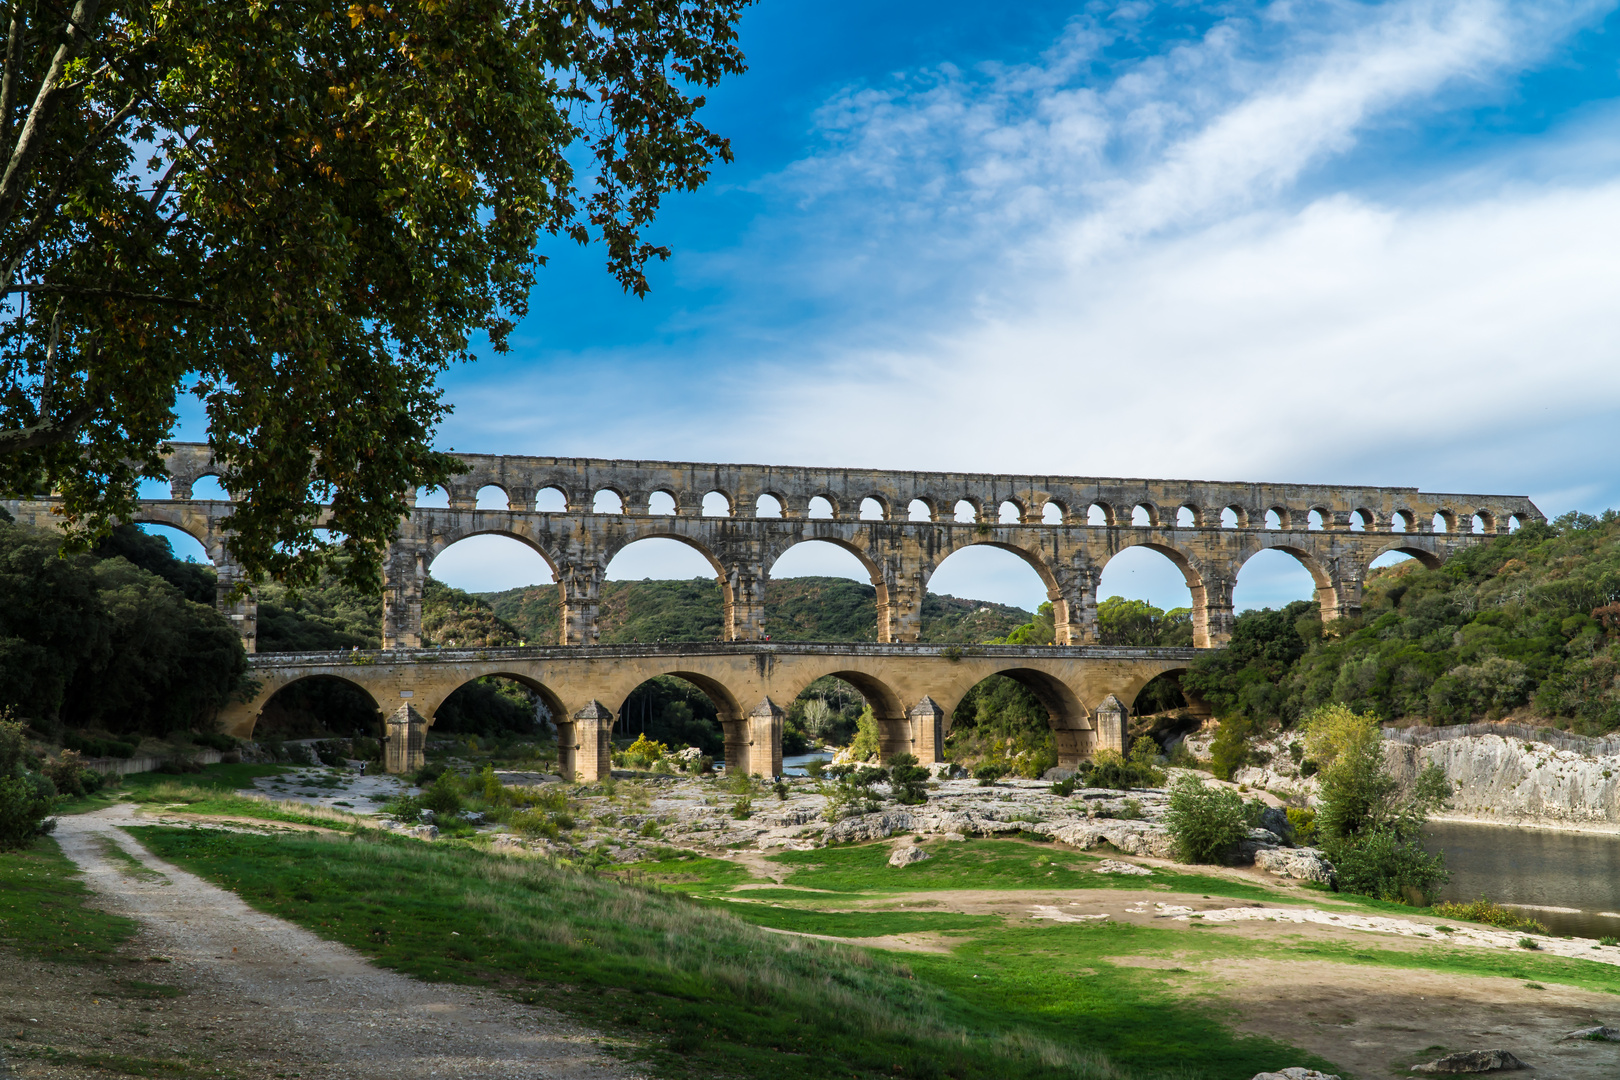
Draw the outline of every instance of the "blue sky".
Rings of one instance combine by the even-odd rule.
[[[1529,493],[1547,513],[1620,505],[1614,466],[1620,427],[1620,289],[1620,24],[1612,4],[1450,2],[1210,4],[868,4],[766,0],[741,25],[751,71],[711,94],[707,122],[732,138],[737,157],[700,193],[670,199],[653,237],[675,248],[644,301],[622,295],[603,271],[601,251],[556,244],[510,354],[450,371],[441,446],[470,451],[1148,476],[1406,484],[1430,490]],[[987,553],[962,553],[941,567],[934,590],[1034,606],[1042,594],[1032,572]],[[550,579],[538,559],[494,541],[457,545],[434,572],[467,588]],[[1111,567],[1103,591],[1184,603],[1180,577],[1149,553]],[[1239,607],[1285,602],[1310,590],[1302,569],[1255,563],[1239,579]],[[611,569],[615,578],[707,573],[676,553],[630,550]],[[801,553],[778,574],[852,570],[831,551]]]

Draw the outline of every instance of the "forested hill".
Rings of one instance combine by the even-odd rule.
[[[1384,718],[1446,724],[1514,716],[1596,735],[1620,727],[1620,517],[1610,510],[1599,517],[1569,513],[1549,525],[1537,523],[1455,555],[1440,569],[1428,570],[1413,560],[1373,572],[1367,579],[1361,620],[1323,626],[1317,605],[1300,601],[1280,611],[1245,612],[1238,617],[1231,647],[1196,664],[1182,683],[1227,718],[1263,724],[1289,724],[1318,703],[1342,702]]]
[[[552,644],[559,638],[559,601],[556,585],[539,585],[493,593],[472,594],[429,579],[422,604],[425,645],[487,647],[519,643]],[[292,596],[276,585],[261,591],[258,648],[261,653],[380,647],[381,602],[334,580]],[[602,643],[717,640],[722,636],[719,586],[710,579],[681,581],[606,582],[602,587],[598,624]],[[876,638],[875,588],[840,578],[794,578],[770,582],[767,592],[766,629],[775,641],[870,641]],[[1033,619],[1029,612],[1007,605],[929,594],[925,599],[921,632],[923,641],[975,643],[1003,637]]]
[[[718,640],[722,635],[722,603],[718,585],[712,580],[696,579],[685,581],[654,581],[604,582],[597,621],[601,643]],[[807,577],[774,580],[767,585],[765,627],[773,641],[876,641],[876,595],[873,586],[841,578]],[[924,601],[921,635],[923,641],[976,643],[1003,636],[1032,619],[1030,612],[1007,605],[929,594]],[[559,632],[559,598],[554,584],[480,594],[496,614],[530,642],[556,642]]]

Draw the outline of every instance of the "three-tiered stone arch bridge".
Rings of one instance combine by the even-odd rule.
[[[143,502],[133,522],[176,527],[200,541],[218,572],[221,606],[238,627],[261,689],[224,716],[227,731],[246,737],[272,694],[300,679],[333,675],[366,690],[389,719],[389,768],[412,768],[438,706],[461,684],[491,674],[513,679],[536,691],[558,723],[564,770],[579,780],[606,776],[612,719],[633,688],[654,675],[680,676],[712,699],[725,732],[727,765],[768,776],[780,772],[783,708],[817,677],[836,674],[861,691],[879,719],[884,758],[903,752],[938,761],[955,707],[973,684],[995,673],[1027,684],[1049,710],[1062,764],[1076,764],[1101,747],[1123,748],[1128,705],[1147,682],[1228,641],[1233,623],[1232,590],[1243,564],[1267,549],[1286,552],[1310,572],[1325,622],[1360,615],[1363,582],[1374,559],[1396,551],[1437,567],[1458,550],[1544,516],[1526,496],[1427,494],[1412,488],[926,472],[460,454],[467,471],[447,482],[448,507],[417,506],[401,521],[385,563],[382,650],[339,654],[256,654],[256,602],[234,595],[242,574],[230,551],[230,501],[193,499],[196,481],[220,473],[205,445],[176,443],[167,458],[171,498]],[[541,554],[556,577],[562,614],[555,646],[475,651],[422,647],[421,598],[429,564],[450,545],[478,534],[511,537]],[[699,551],[714,569],[723,598],[723,641],[710,644],[598,645],[597,608],[608,563],[626,546],[649,537],[674,540]],[[1038,574],[1053,606],[1056,643],[1050,646],[939,646],[917,642],[929,578],[950,554],[975,544],[1016,554]],[[788,644],[764,640],[765,590],[773,565],[791,546],[808,541],[827,541],[856,556],[876,589],[876,643]],[[1193,649],[1111,648],[1097,644],[1097,589],[1103,569],[1120,552],[1139,546],[1158,551],[1178,567],[1192,596]],[[56,522],[56,503],[48,500],[6,503],[14,518],[40,526]],[[505,509],[481,508],[493,495]]]

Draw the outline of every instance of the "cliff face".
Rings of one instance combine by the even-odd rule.
[[[1386,740],[1384,753],[1393,773],[1404,782],[1412,779],[1431,762],[1441,767],[1455,790],[1448,815],[1502,823],[1620,830],[1620,757],[1591,755],[1498,735],[1471,735],[1466,737],[1415,744]]]

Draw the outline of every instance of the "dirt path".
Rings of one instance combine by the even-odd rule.
[[[137,821],[128,804],[91,814],[60,817],[56,837],[64,852],[84,870],[88,885],[102,897],[107,909],[136,918],[143,928],[141,945],[169,959],[163,978],[205,998],[216,1021],[253,1028],[276,1076],[293,1067],[305,1078],[485,1077],[612,1080],[638,1075],[600,1049],[596,1034],[549,1010],[518,1005],[496,994],[419,982],[373,966],[359,954],[249,907],[235,895],[150,855],[116,826]],[[105,852],[108,839],[148,868],[140,875]]]

